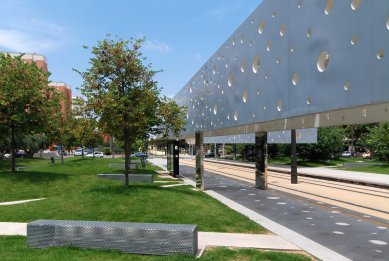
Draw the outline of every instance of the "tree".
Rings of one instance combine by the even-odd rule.
[[[379,159],[385,161],[389,161],[389,122],[384,122],[386,123],[381,123],[377,126],[369,128],[370,132],[370,133],[367,138],[367,144],[373,148],[372,153],[374,150],[374,155]]]
[[[16,143],[15,136],[22,134],[29,134],[35,131],[40,133],[47,128],[52,127],[53,119],[55,119],[56,112],[60,111],[60,106],[57,92],[48,86],[48,74],[37,67],[35,63],[30,64],[23,62],[20,56],[14,58],[7,54],[0,54],[0,124],[8,130],[10,137],[12,157],[12,172],[16,171],[15,153],[16,151]]]
[[[338,158],[341,154],[343,150],[345,134],[343,129],[338,127],[329,127],[325,128],[318,128],[318,140],[317,144],[298,144],[297,148],[298,154],[301,158],[313,161],[323,161],[334,158]]]
[[[356,148],[359,147],[363,147],[367,145],[366,142],[366,137],[368,136],[369,132],[370,129],[377,125],[376,123],[373,123],[369,124],[362,124],[350,125],[344,126],[346,137],[350,142],[350,146],[349,149],[353,155],[351,156],[355,156]]]
[[[160,130],[161,135],[162,133],[162,139],[164,142],[165,147],[167,147],[167,142],[168,138],[172,135],[177,137],[181,131],[185,129],[186,121],[186,108],[180,106],[173,100],[167,97],[163,97],[160,104],[159,109],[159,113],[161,121]]]
[[[0,124],[0,160],[2,160],[4,155],[9,151],[10,147],[10,143],[8,129],[4,126]]]
[[[159,103],[159,90],[157,86],[157,82],[153,79],[157,72],[151,69],[151,64],[145,65],[145,59],[139,51],[145,39],[132,39],[129,41],[118,39],[114,40],[109,38],[98,42],[97,47],[93,47],[91,52],[93,56],[90,60],[91,67],[86,72],[80,73],[84,80],[81,90],[82,94],[87,98],[86,107],[99,122],[99,128],[104,132],[124,141],[125,161],[125,186],[128,187],[129,179],[130,148],[132,143],[138,139],[147,138],[149,132],[155,132],[155,128],[159,123],[159,119],[157,116],[157,110]]]

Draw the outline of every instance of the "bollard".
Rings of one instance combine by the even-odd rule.
[[[142,168],[145,168],[146,166],[146,159],[145,158],[141,158],[141,162]]]

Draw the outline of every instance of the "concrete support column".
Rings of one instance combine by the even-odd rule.
[[[196,158],[196,187],[199,189],[204,190],[204,171],[203,160],[204,156],[203,139],[203,133],[201,132],[196,132],[195,134],[195,138]]]
[[[298,180],[297,165],[297,161],[296,136],[296,130],[294,129],[292,130],[291,131],[291,184],[298,184]]]
[[[263,190],[267,190],[268,186],[267,181],[267,132],[259,132],[255,134],[255,169],[255,187]]]

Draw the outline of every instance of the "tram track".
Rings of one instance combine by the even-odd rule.
[[[328,188],[341,189],[344,191],[347,191],[359,193],[366,195],[378,196],[380,197],[389,199],[389,190],[381,189],[377,188],[351,184],[349,183],[344,183],[335,181],[331,181],[319,179],[304,177],[299,177],[299,183],[306,183],[316,185],[322,185],[328,187]],[[220,163],[214,162],[207,162],[213,165],[223,165],[222,168],[224,169],[229,168],[227,169],[235,170],[239,171],[245,168],[249,169],[253,171],[252,175],[256,175],[255,174],[253,168],[244,166],[241,167],[231,166],[226,167],[227,164]],[[273,170],[268,172],[268,176],[279,177],[277,178],[283,179],[287,181],[290,180],[290,174],[282,172],[278,172]],[[254,176],[247,179],[254,182]]]
[[[306,177],[299,177],[299,185],[294,185],[290,184],[290,176],[282,172],[268,171],[268,185],[271,189],[275,189],[299,197],[310,199],[319,202],[323,202],[364,214],[386,219],[389,220],[389,190],[372,187],[367,187],[360,185],[317,179]],[[205,161],[204,164],[206,171],[236,179],[253,184],[255,180],[255,171],[252,167],[231,165],[224,163]],[[187,165],[194,166],[194,161],[188,160],[180,161]]]

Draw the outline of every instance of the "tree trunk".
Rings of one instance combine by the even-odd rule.
[[[12,123],[11,128],[11,170],[14,174],[16,171],[16,156],[15,139],[15,133],[14,126]]]
[[[113,140],[113,136],[111,136],[110,139],[110,148],[112,159],[114,159],[114,153]]]
[[[129,180],[130,162],[130,145],[129,134],[129,130],[126,126],[124,129],[124,140],[125,144],[124,148],[125,152],[125,187],[128,188],[129,188]]]
[[[354,157],[355,157],[355,126],[352,126],[351,133],[351,156]]]
[[[64,164],[64,152],[62,149],[61,154],[61,163]]]

